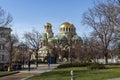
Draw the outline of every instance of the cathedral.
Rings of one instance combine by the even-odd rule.
[[[65,22],[63,23],[59,26],[59,27],[57,35],[54,36],[54,34],[52,30],[52,25],[50,23],[46,23],[44,26],[44,31],[42,35],[42,37],[40,41],[40,45],[41,45],[38,52],[38,59],[41,59],[43,61],[49,61],[51,63],[55,63],[57,61],[68,61],[79,60],[80,48],[82,44],[82,40],[80,36],[77,35],[75,26],[71,23],[69,22]]]

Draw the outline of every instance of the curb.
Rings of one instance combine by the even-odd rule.
[[[20,79],[21,80],[25,80],[34,76],[35,75],[30,75],[32,76],[28,76],[24,78]]]
[[[1,74],[0,77],[2,77],[14,74],[19,73],[19,71],[13,71],[15,72],[11,72],[6,74]]]
[[[114,78],[112,79],[107,79],[110,80],[120,80],[120,78]]]
[[[45,71],[39,72],[38,74],[25,77],[26,78],[19,79],[21,80],[25,80],[37,75],[41,74],[42,73],[51,71],[52,70],[47,70]],[[25,73],[30,73],[28,72],[22,72]],[[31,73],[32,73],[32,72],[31,71]]]

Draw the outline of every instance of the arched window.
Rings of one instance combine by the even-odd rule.
[[[63,31],[65,31],[65,28],[63,28]]]
[[[67,33],[68,32],[68,28],[66,28]]]
[[[71,31],[69,27],[69,33]]]
[[[63,29],[65,28],[62,28],[62,33],[64,30]]]
[[[60,31],[62,31],[62,28],[60,28]]]
[[[71,28],[72,33],[73,32],[73,28]]]

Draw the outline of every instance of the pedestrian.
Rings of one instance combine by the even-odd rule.
[[[48,69],[50,69],[50,63],[48,61]]]

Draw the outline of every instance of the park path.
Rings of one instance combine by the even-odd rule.
[[[25,80],[30,77],[34,76],[41,73],[47,72],[57,67],[59,64],[51,64],[49,68],[47,64],[41,64],[43,65],[39,65],[36,69],[31,69],[30,71],[26,70],[21,70],[20,73],[15,74],[3,77],[0,78],[0,80]],[[31,66],[34,67],[34,65]]]
[[[110,80],[120,80],[120,78],[115,78],[113,79],[107,79]]]

